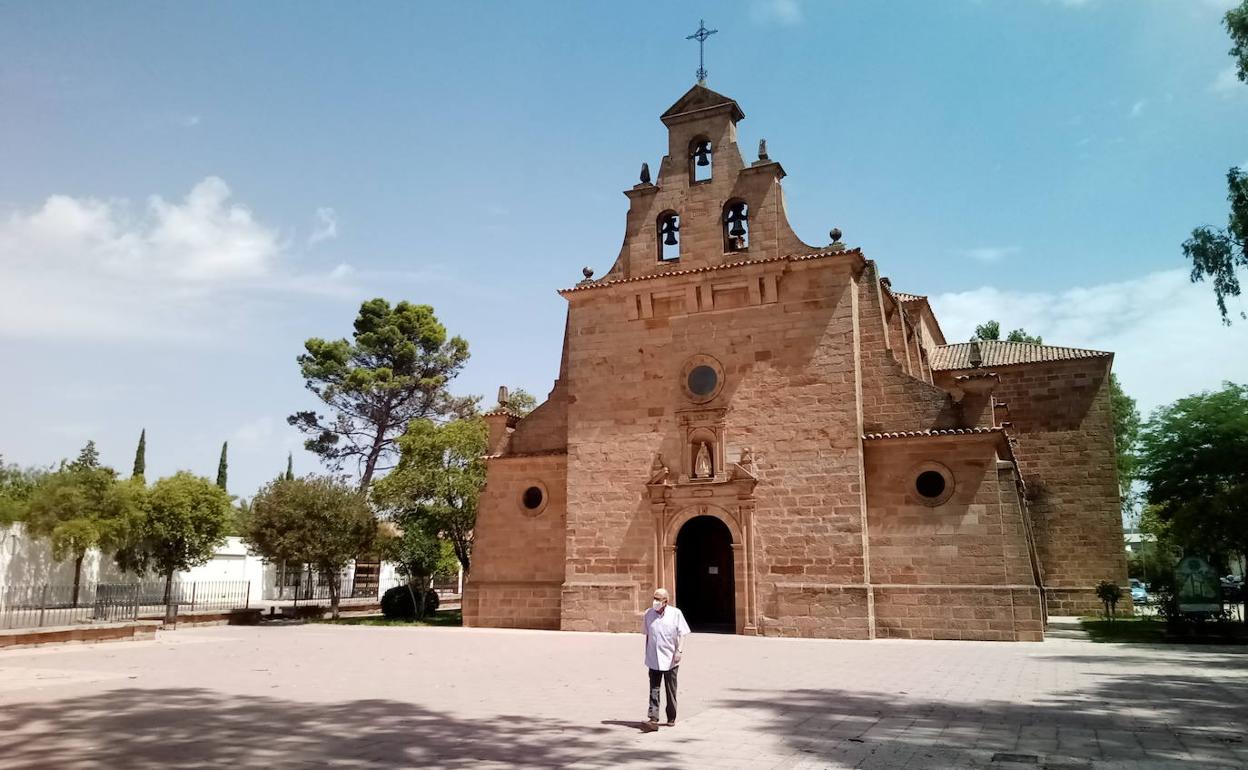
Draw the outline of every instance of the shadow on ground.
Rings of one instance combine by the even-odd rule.
[[[806,689],[781,691],[737,690],[738,697],[712,704],[734,718],[757,724],[770,735],[783,736],[790,748],[824,758],[863,756],[886,744],[893,758],[918,757],[919,766],[983,767],[992,763],[991,755],[1014,753],[1035,756],[1021,761],[1046,763],[1060,757],[1076,760],[1072,767],[1093,767],[1099,761],[1184,761],[1186,767],[1248,767],[1248,741],[1243,726],[1248,723],[1248,679],[1224,676],[1223,669],[1248,662],[1248,657],[1238,656],[1213,664],[1203,657],[1171,661],[1184,666],[1208,666],[1209,674],[1148,675],[1132,673],[1132,663],[1143,658],[1103,658],[1084,656],[1077,658],[1099,677],[1095,685],[1023,703],[1002,700],[959,702],[956,687],[948,699],[934,700],[899,692],[895,694]]]
[[[406,702],[370,700],[318,704],[255,696],[233,696],[202,689],[122,690],[46,703],[9,705],[0,714],[0,766],[7,768],[279,768],[336,766],[378,768],[451,767],[558,767],[590,756],[620,764],[649,756],[626,747],[604,746],[599,737],[617,729],[511,715],[471,720],[440,714]]]

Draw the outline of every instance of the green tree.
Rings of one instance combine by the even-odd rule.
[[[309,436],[305,445],[335,471],[349,460],[356,462],[360,476],[360,489],[367,489],[373,477],[397,452],[396,440],[412,420],[449,417],[465,407],[465,403],[450,396],[446,385],[459,373],[468,357],[468,345],[461,337],[449,337],[430,306],[400,302],[392,307],[384,298],[364,301],[354,325],[353,341],[308,339],[298,361],[307,388],[333,412],[332,419],[308,410],[289,416],[288,422]]]
[[[347,564],[361,554],[371,552],[376,542],[378,525],[363,493],[340,481],[327,477],[307,477],[298,479],[279,479],[262,488],[252,501],[251,512],[244,524],[244,540],[256,553],[273,562],[309,563],[329,579],[331,610],[334,617],[339,617],[340,577]]]
[[[1231,323],[1226,298],[1241,296],[1241,287],[1237,274],[1240,269],[1248,267],[1248,169],[1233,167],[1227,171],[1228,200],[1230,211],[1227,228],[1223,230],[1206,225],[1194,229],[1189,239],[1182,244],[1184,254],[1192,263],[1190,278],[1193,283],[1210,279],[1223,324]],[[1236,62],[1238,78],[1248,84],[1248,0],[1244,0],[1239,6],[1228,11],[1222,20],[1234,44],[1229,53]],[[1248,314],[1240,311],[1240,318],[1248,318]]]
[[[1123,514],[1125,514],[1134,508],[1135,499],[1132,490],[1138,459],[1136,452],[1141,426],[1141,418],[1135,400],[1124,392],[1116,374],[1110,373],[1110,396],[1115,440],[1116,458]]]
[[[399,440],[401,455],[398,465],[391,474],[377,483],[373,494],[379,505],[390,513],[396,524],[404,531],[417,529],[450,542],[464,570],[469,570],[479,496],[485,480],[484,456],[488,443],[488,429],[481,418],[464,418],[440,425],[430,420],[414,420]]]
[[[81,469],[100,468],[100,464],[98,451],[93,440],[88,440],[74,461],[69,464],[72,467]]]
[[[140,438],[137,447],[132,472],[132,479],[143,481],[145,476],[145,457],[146,447],[145,428],[142,428]]]
[[[170,477],[160,479],[148,490],[140,513],[130,518],[122,546],[116,554],[117,563],[124,570],[141,574],[152,570],[165,578],[165,601],[169,602],[174,572],[187,570],[210,560],[218,547],[225,542],[226,532],[233,515],[233,508],[228,494],[206,478],[182,471]]]
[[[294,480],[295,476],[293,470],[293,453],[288,452],[288,461],[284,475],[278,477],[287,480]]]
[[[34,469],[25,469],[13,464],[6,464],[0,455],[0,545],[9,535],[8,527],[23,518],[30,498],[39,480],[46,472]]]
[[[522,416],[526,415],[533,411],[538,405],[536,397],[526,391],[522,388],[509,389],[508,406],[513,412]]]
[[[1139,478],[1147,484],[1146,497],[1158,520],[1165,526],[1166,537],[1181,546],[1216,555],[1248,557],[1248,387],[1226,382],[1221,390],[1192,395],[1156,410],[1142,429],[1140,443]]]
[[[972,341],[1001,340],[1001,331],[999,322],[995,320],[990,320],[982,324],[976,326]],[[1005,341],[1038,344],[1044,344],[1041,337],[1028,334],[1024,329],[1015,329],[1008,333]]]
[[[430,584],[430,579],[443,565],[443,543],[437,536],[418,526],[397,529],[382,540],[380,550],[384,559],[395,564],[396,570],[405,580],[414,606],[417,620],[425,615],[425,596]]]
[[[119,481],[114,469],[93,464],[89,457],[80,456],[79,461],[65,464],[59,469],[40,478],[29,491],[23,516],[28,531],[34,536],[48,540],[55,560],[73,559],[74,565],[73,604],[77,606],[80,589],[82,564],[88,551],[94,548],[106,548],[114,544],[122,531],[125,523],[141,506],[141,490],[137,485]]]
[[[228,450],[228,441],[223,443],[221,450],[217,472],[216,484],[221,490],[227,490],[228,472],[228,462],[227,458]]]
[[[990,320],[982,324],[976,325],[972,341],[991,340],[1000,340],[1000,325],[998,321],[994,320]]]

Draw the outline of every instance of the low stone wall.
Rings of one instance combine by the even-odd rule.
[[[128,640],[152,640],[161,623],[153,621],[140,620],[126,623],[108,623],[74,626],[28,628],[0,630],[0,649],[11,649],[52,644],[83,643]]]
[[[258,607],[250,609],[218,610],[208,610],[181,612],[177,614],[176,625],[196,626],[201,625],[257,625],[261,619],[262,612]],[[153,621],[163,625],[164,615],[143,615],[138,620],[145,621]]]
[[[1043,641],[1044,620],[1040,605],[1039,590],[1033,587],[989,586],[917,586],[873,586],[876,638],[977,640],[984,641]]]

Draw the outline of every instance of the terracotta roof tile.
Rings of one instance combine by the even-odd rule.
[[[649,280],[672,276],[680,276],[745,266],[789,261],[796,262],[835,256],[852,255],[862,256],[859,248],[849,248],[847,249],[827,249],[813,253],[788,255],[751,260],[742,260],[724,264],[685,269],[667,270],[633,277],[607,280],[603,279],[579,282],[576,286],[558,291],[560,295],[623,284]]]
[[[906,431],[863,434],[862,440],[875,440],[922,437],[932,437],[1000,433],[1004,433],[1004,429],[1000,427],[990,428],[975,427],[977,428],[933,429],[918,431]]]
[[[925,301],[927,297],[923,295],[917,295],[901,292],[893,291],[893,296],[899,301],[905,303]]]
[[[1113,353],[1085,349],[1017,342],[986,340],[978,342],[981,361],[980,367],[994,367],[1086,358],[1109,357]],[[972,342],[938,346],[933,349],[930,362],[932,370],[956,370],[977,368],[971,364]]]

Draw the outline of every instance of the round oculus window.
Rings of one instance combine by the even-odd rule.
[[[939,499],[946,491],[947,483],[943,474],[934,470],[925,470],[918,475],[915,481],[915,489],[919,495],[930,500]]]
[[[694,367],[689,373],[687,379],[687,386],[690,392],[697,396],[708,396],[714,392],[718,384],[718,375],[714,367],[702,364]]]
[[[545,497],[543,490],[536,486],[530,486],[522,493],[522,503],[527,510],[532,511],[537,511],[543,504]]]

